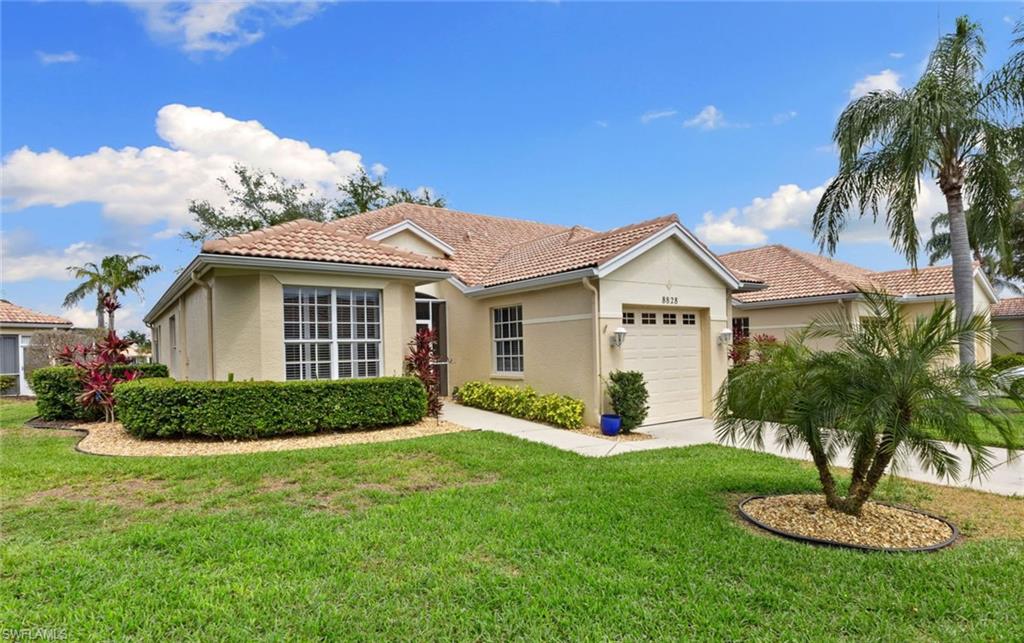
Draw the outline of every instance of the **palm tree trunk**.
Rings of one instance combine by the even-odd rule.
[[[949,224],[954,291],[955,312],[958,323],[967,323],[974,313],[973,296],[973,262],[963,205],[962,194],[959,185],[945,191]],[[975,350],[974,333],[969,333],[959,345],[960,365],[974,364],[975,360]]]
[[[102,329],[105,327],[105,323],[104,314],[105,314],[103,302],[104,296],[102,289],[97,289],[97,303],[96,307],[97,323],[97,328]]]
[[[111,310],[108,314],[109,322],[108,326],[109,330],[115,330],[115,311]]]

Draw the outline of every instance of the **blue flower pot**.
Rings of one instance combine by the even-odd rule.
[[[603,434],[607,436],[614,436],[619,434],[621,426],[621,416],[613,414],[603,414],[601,417],[601,425],[600,427]]]

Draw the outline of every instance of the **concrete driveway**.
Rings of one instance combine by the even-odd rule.
[[[591,457],[604,457],[654,449],[691,446],[701,444],[719,444],[715,436],[713,421],[706,419],[697,419],[644,427],[640,431],[654,437],[650,440],[627,442],[616,442],[579,433],[447,402],[442,415],[443,419],[471,428],[499,432]],[[1024,455],[1018,453],[1012,461],[1006,449],[990,448],[994,467],[983,479],[967,480],[948,480],[924,471],[916,461],[906,463],[895,473],[901,477],[940,485],[959,486],[1004,495],[1024,495]],[[805,460],[811,459],[805,449],[785,451],[771,442],[763,451],[784,457]],[[969,460],[964,449],[954,449],[966,465]],[[846,466],[850,461],[848,453],[843,455],[840,464]]]

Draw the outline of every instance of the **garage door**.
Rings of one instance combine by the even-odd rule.
[[[699,339],[699,323],[696,311],[655,309],[626,308],[622,319],[627,332],[623,347],[624,369],[643,372],[647,383],[650,409],[645,424],[653,424],[702,416],[701,391],[701,361]]]

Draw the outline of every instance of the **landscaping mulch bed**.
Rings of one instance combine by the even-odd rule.
[[[98,423],[78,424],[75,428],[89,432],[77,445],[79,451],[100,455],[123,456],[192,456],[236,454],[296,450],[345,445],[394,441],[471,430],[463,426],[442,420],[425,419],[417,424],[366,430],[279,437],[252,440],[221,441],[189,439],[140,439],[129,434],[120,423]]]
[[[589,436],[596,437],[615,442],[628,442],[648,440],[654,438],[651,435],[634,431],[628,434],[620,433],[615,436],[605,436],[598,427],[585,426],[577,431]]]
[[[781,535],[823,544],[831,544],[866,549],[877,549],[893,551],[911,551],[938,548],[951,544],[957,536],[956,530],[944,520],[916,511],[869,501],[864,505],[861,516],[856,517],[828,508],[824,496],[800,494],[750,498],[739,505],[741,512],[764,527]]]

